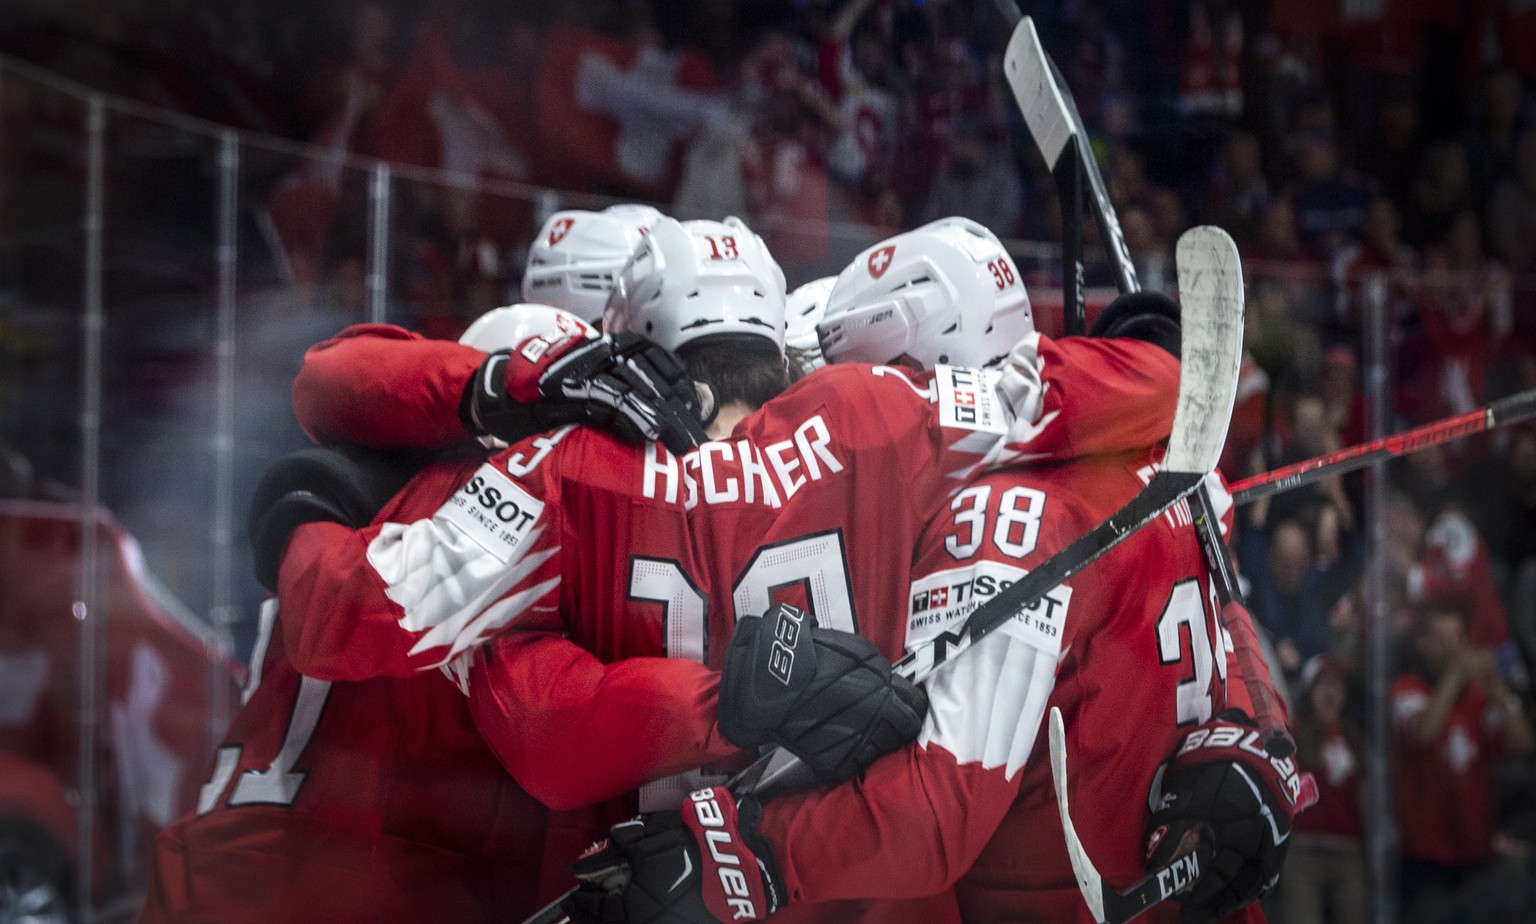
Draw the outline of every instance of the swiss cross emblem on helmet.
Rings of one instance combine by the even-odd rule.
[[[871,253],[868,259],[868,269],[871,277],[878,280],[887,270],[892,262],[895,245],[888,245],[877,249]]]
[[[566,236],[574,224],[574,219],[567,217],[558,220],[554,223],[550,231],[548,242],[550,246],[555,246]]]

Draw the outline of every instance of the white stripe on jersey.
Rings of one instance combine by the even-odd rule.
[[[1006,777],[1011,779],[1027,761],[1046,713],[1059,657],[1005,631],[996,631],[975,644],[970,652],[941,666],[925,683],[931,706],[918,739],[921,746],[936,744],[951,752],[960,764],[980,762],[984,770],[1004,765]]]
[[[408,524],[386,523],[368,548],[367,559],[384,582],[386,595],[404,610],[398,624],[407,631],[424,633],[409,652],[413,655],[442,646],[445,655],[430,667],[439,666],[480,641],[487,632],[508,622],[534,600],[559,584],[557,576],[500,603],[496,602],[559,551],[558,547],[527,555],[536,544],[543,528],[533,529],[506,564],[452,522],[439,518],[425,518]]]

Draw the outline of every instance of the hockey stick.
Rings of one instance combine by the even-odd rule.
[[[1035,606],[1055,588],[1195,490],[1218,460],[1235,400],[1241,355],[1243,294],[1240,266],[1233,255],[1229,261],[1212,264],[1190,281],[1186,317],[1193,322],[1183,340],[1178,400],[1163,466],[1140,492],[1118,511],[1062,549],[972,613],[965,621],[909,652],[893,669],[916,683],[1025,610]],[[730,780],[729,788],[737,795],[760,795],[810,779],[804,764],[782,748],[775,748]],[[1200,250],[1220,254],[1225,233],[1213,228],[1194,228],[1179,239],[1179,255]],[[569,891],[532,917],[524,924],[559,924],[567,919],[560,909]],[[613,880],[622,883],[626,871],[615,869]]]
[[[1084,179],[1092,195],[1092,211],[1111,257],[1118,290],[1125,292],[1139,289],[1135,268],[1101,174],[1093,157],[1087,133],[1062,76],[1044,51],[1031,18],[1020,16],[1012,3],[998,5],[1015,27],[1004,56],[1004,72],[1030,133],[1050,169],[1057,188],[1063,220],[1063,282],[1064,330],[1068,336],[1085,332],[1083,240],[1081,222]]]
[[[1482,408],[1356,445],[1343,448],[1241,480],[1229,486],[1235,502],[1240,505],[1350,472],[1382,459],[1412,454],[1429,447],[1536,417],[1536,390],[1529,390],[1497,400]]]
[[[1005,57],[1004,69],[1034,140],[1049,164],[1058,165],[1066,139],[1075,139],[1078,153],[1076,164],[1091,182],[1094,214],[1114,259],[1117,285],[1122,294],[1140,290],[1130,256],[1096,162],[1086,151],[1087,133],[1055,64],[1046,56],[1030,17],[1021,17],[1010,40]],[[1281,702],[1271,683],[1258,647],[1251,617],[1243,600],[1230,552],[1226,547],[1206,489],[1201,488],[1194,500],[1196,528],[1218,592],[1222,618],[1233,645],[1256,716],[1265,733],[1265,748],[1277,756],[1289,756],[1295,746],[1287,731]],[[1082,248],[1080,223],[1070,220],[1063,204],[1063,256],[1075,255],[1080,273]],[[1187,264],[1180,253],[1179,270],[1181,294]]]
[[[1053,706],[1050,711],[1048,739],[1053,779],[1059,813],[1071,864],[1080,889],[1092,914],[1099,924],[1122,924],[1176,894],[1199,878],[1206,851],[1200,848],[1176,858],[1123,891],[1118,891],[1106,884],[1084,849],[1070,815],[1069,805],[1064,722],[1060,709]]]

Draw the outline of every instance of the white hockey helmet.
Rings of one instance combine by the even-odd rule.
[[[603,317],[606,332],[636,331],[673,352],[694,340],[722,335],[760,337],[771,341],[781,353],[784,345],[786,292],[784,274],[760,238],[734,215],[723,221],[678,221],[663,217],[636,247],[616,281]]]
[[[590,324],[568,311],[542,304],[519,303],[490,310],[473,321],[460,336],[459,342],[488,353],[515,348],[531,337],[541,337],[549,344],[558,343],[574,332],[586,338],[596,338],[599,334]],[[505,440],[485,433],[477,438],[487,449],[500,450],[509,445]]]
[[[510,349],[532,336],[544,336],[556,341],[575,331],[588,338],[598,337],[597,331],[579,317],[565,310],[542,304],[521,303],[490,310],[473,321],[460,336],[459,343],[487,352]]]
[[[785,347],[798,351],[807,373],[825,364],[816,328],[825,314],[830,294],[836,281],[837,276],[827,276],[805,283],[787,295]]]
[[[826,362],[887,362],[906,353],[928,368],[941,364],[984,367],[1004,358],[1020,339],[1035,330],[1030,305],[1016,266],[996,236],[979,223],[953,216],[896,236],[867,249],[839,274],[818,331]]]
[[[618,271],[622,268],[634,246],[662,215],[655,209],[642,205],[617,205],[600,212],[572,210],[556,212],[545,222],[530,248],[522,285],[522,294],[525,300],[563,308],[592,323],[599,319]]]

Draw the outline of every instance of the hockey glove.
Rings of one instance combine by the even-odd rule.
[[[1186,921],[1220,919],[1267,895],[1276,886],[1287,849],[1294,815],[1316,801],[1316,784],[1310,774],[1298,773],[1294,758],[1272,758],[1264,750],[1261,733],[1253,721],[1239,710],[1230,710],[1188,732],[1173,757],[1157,770],[1148,799],[1151,814],[1145,858],[1148,868],[1161,866],[1190,849],[1205,849],[1207,858],[1195,883],[1180,896]]]
[[[530,435],[569,424],[592,424],[631,441],[658,439],[675,452],[683,453],[708,439],[698,418],[698,397],[684,367],[670,352],[632,332],[593,338],[585,325],[552,338],[548,335],[533,335],[509,351],[493,352],[479,368],[460,401],[460,416],[468,432],[489,435],[511,443]]]
[[[1176,357],[1181,355],[1181,310],[1178,303],[1163,293],[1149,290],[1122,294],[1108,304],[1097,316],[1090,330],[1090,337],[1122,337],[1146,341],[1161,347]]]
[[[782,884],[769,844],[754,829],[762,813],[759,803],[749,798],[736,803],[727,788],[715,787],[696,791],[685,798],[681,812],[651,812],[612,827],[609,840],[595,846],[570,866],[581,885],[563,904],[562,909],[573,921],[605,924],[667,922],[690,924],[762,920],[782,905]]]
[[[247,523],[257,579],[267,589],[275,593],[282,555],[293,532],[300,526],[315,521],[333,521],[356,529],[367,525],[387,501],[402,488],[418,466],[400,454],[350,447],[312,447],[278,458],[264,472],[252,498]]]
[[[831,783],[848,779],[875,760],[914,740],[921,728],[928,706],[925,690],[891,671],[891,665],[869,640],[855,634],[816,627],[813,616],[779,603],[762,616],[740,619],[727,651],[721,679],[717,720],[723,735],[738,747],[750,748],[772,743],[781,745],[806,763],[821,781]]]

